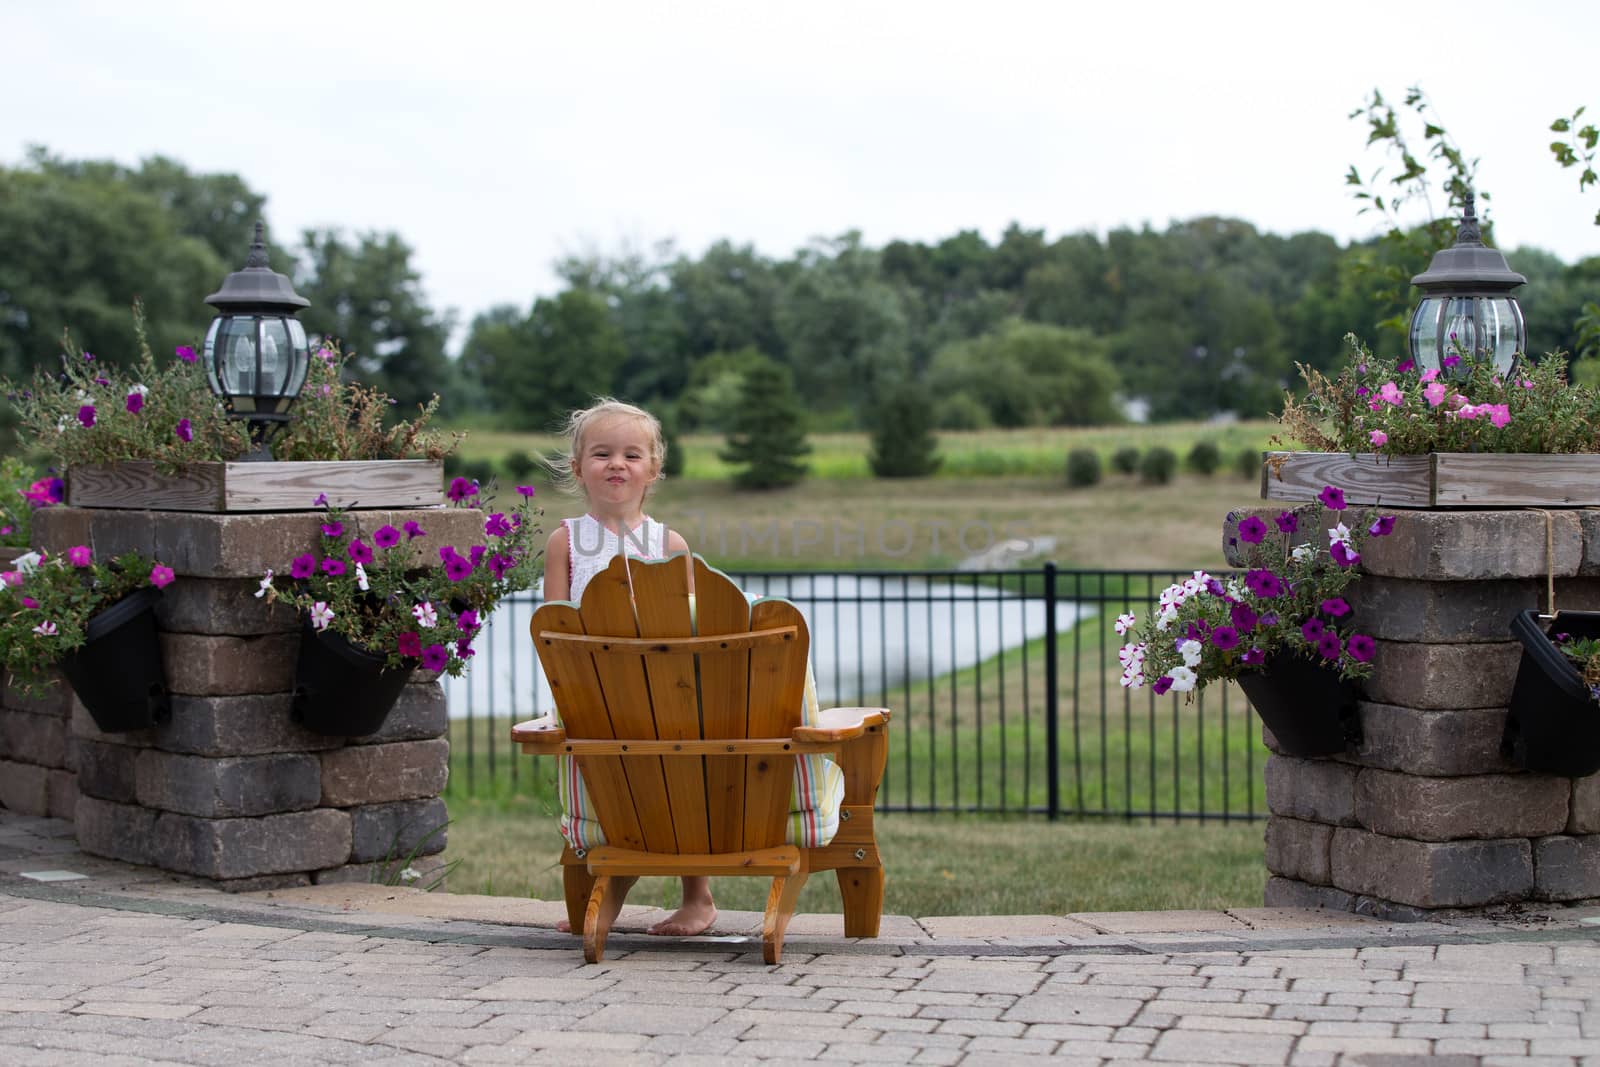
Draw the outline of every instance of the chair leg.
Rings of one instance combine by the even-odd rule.
[[[873,867],[840,868],[835,871],[843,904],[845,937],[878,937],[883,905],[885,877],[881,864]]]
[[[605,906],[606,895],[612,888],[612,877],[605,875],[595,877],[593,888],[587,903],[583,924],[584,949],[586,962],[592,964],[601,962],[612,921]]]
[[[563,866],[563,883],[569,930],[573,935],[579,935],[584,929],[586,908],[593,889],[595,878],[581,861]]]
[[[808,878],[808,871],[803,868],[793,875],[775,877],[770,890],[763,920],[763,954],[766,964],[775,965],[780,962],[786,930],[794,911],[799,894]]]

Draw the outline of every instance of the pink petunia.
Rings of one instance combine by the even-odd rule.
[[[69,547],[66,553],[69,563],[76,567],[89,567],[93,561],[91,548],[84,545]]]
[[[1382,400],[1392,405],[1400,405],[1404,403],[1404,393],[1392,382],[1387,382],[1380,388],[1379,395]]]
[[[1509,424],[1511,417],[1508,406],[1504,404],[1488,405],[1488,411],[1492,425],[1499,429]]]
[[[397,649],[401,655],[413,658],[422,656],[422,648],[420,636],[414,632],[409,631],[399,635],[397,639]]]
[[[164,588],[172,583],[175,579],[174,571],[169,567],[156,563],[149,576],[150,583],[158,588]]]
[[[1446,386],[1439,382],[1433,382],[1425,387],[1423,391],[1427,403],[1432,407],[1437,407],[1444,399],[1448,391]]]
[[[1369,440],[1372,446],[1376,448],[1380,448],[1387,444],[1389,438],[1385,432],[1380,430],[1373,430],[1369,435]]]
[[[180,345],[175,348],[175,355],[181,360],[187,363],[193,363],[198,360],[198,356],[192,347],[185,345]]]

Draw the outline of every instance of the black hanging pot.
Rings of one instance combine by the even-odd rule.
[[[1566,633],[1579,638],[1600,638],[1600,612],[1558,612],[1546,633],[1535,610],[1526,610],[1513,617],[1510,629],[1524,647],[1501,742],[1502,755],[1526,770],[1569,777],[1585,777],[1600,770],[1600,709],[1577,667],[1555,645],[1548,634]]]
[[[86,620],[84,645],[61,658],[60,666],[100,731],[110,733],[145,729],[170,720],[171,706],[165,683],[162,652],[153,611],[162,591],[153,587],[142,587]]]
[[[359,648],[332,630],[315,631],[308,619],[305,623],[297,661],[291,719],[315,733],[330,736],[354,737],[374,733],[382,726],[410,676],[411,668],[385,670],[386,658]]]
[[[1358,692],[1354,683],[1341,678],[1338,671],[1325,663],[1305,656],[1282,653],[1273,656],[1260,670],[1240,673],[1238,682],[1263,722],[1271,731],[1280,750],[1289,756],[1308,757],[1335,755],[1360,744],[1362,735],[1357,704]]]

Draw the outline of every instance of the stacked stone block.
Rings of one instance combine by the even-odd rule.
[[[24,814],[72,820],[78,793],[76,782],[76,746],[69,724],[73,695],[64,678],[55,675],[48,686],[26,695],[19,687],[0,685],[0,807]]]
[[[86,543],[103,559],[134,548],[173,567],[178,577],[157,609],[168,687],[173,699],[171,721],[144,731],[103,734],[64,684],[45,704],[22,707],[8,695],[0,722],[0,781],[13,782],[0,797],[8,808],[74,817],[80,847],[91,853],[215,880],[224,889],[247,889],[390,877],[407,863],[424,872],[436,869],[446,842],[447,708],[438,676],[417,671],[378,733],[358,738],[327,737],[304,730],[289,717],[301,620],[288,605],[256,597],[260,577],[270,567],[282,571],[295,555],[319,549],[321,513],[242,515],[52,508],[35,516],[35,545],[55,551]],[[483,516],[473,509],[355,512],[364,530],[417,520],[430,535],[415,545],[420,564],[444,542],[463,550],[482,539]],[[52,808],[51,788],[64,795]]]
[[[1545,610],[1552,576],[1557,609],[1600,610],[1600,513],[1571,511],[1383,511],[1398,516],[1392,535],[1366,541],[1360,578],[1349,590],[1358,629],[1377,638],[1373,675],[1363,683],[1361,748],[1331,759],[1297,759],[1280,753],[1268,730],[1266,851],[1268,905],[1319,905],[1392,919],[1418,918],[1522,903],[1589,902],[1600,898],[1600,775],[1578,780],[1521,771],[1501,756],[1500,741],[1522,651],[1508,627],[1520,610]],[[1253,513],[1271,522],[1281,507],[1259,507],[1229,515],[1223,544],[1232,562],[1240,562],[1236,522]],[[1325,511],[1321,528],[1339,520]],[[1314,524],[1309,538],[1325,537]]]

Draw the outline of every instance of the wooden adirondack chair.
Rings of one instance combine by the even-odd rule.
[[[726,576],[693,557],[697,625],[691,623],[687,565],[681,555],[653,565],[618,557],[586,587],[580,608],[557,600],[536,610],[529,627],[556,701],[557,714],[515,725],[511,734],[526,753],[575,757],[608,843],[582,854],[568,847],[562,857],[566,903],[572,931],[583,930],[585,960],[599,962],[610,927],[599,918],[613,878],[637,875],[740,875],[772,878],[763,923],[764,959],[777,964],[799,891],[811,872],[835,870],[843,900],[845,937],[876,937],[882,912],[884,875],[873,829],[873,804],[886,760],[887,708],[837,708],[824,712],[819,724],[801,725],[802,697],[809,647],[806,623],[795,605],[774,598],[751,603]],[[846,781],[838,833],[826,847],[799,848],[784,841],[797,753],[835,752]]]

